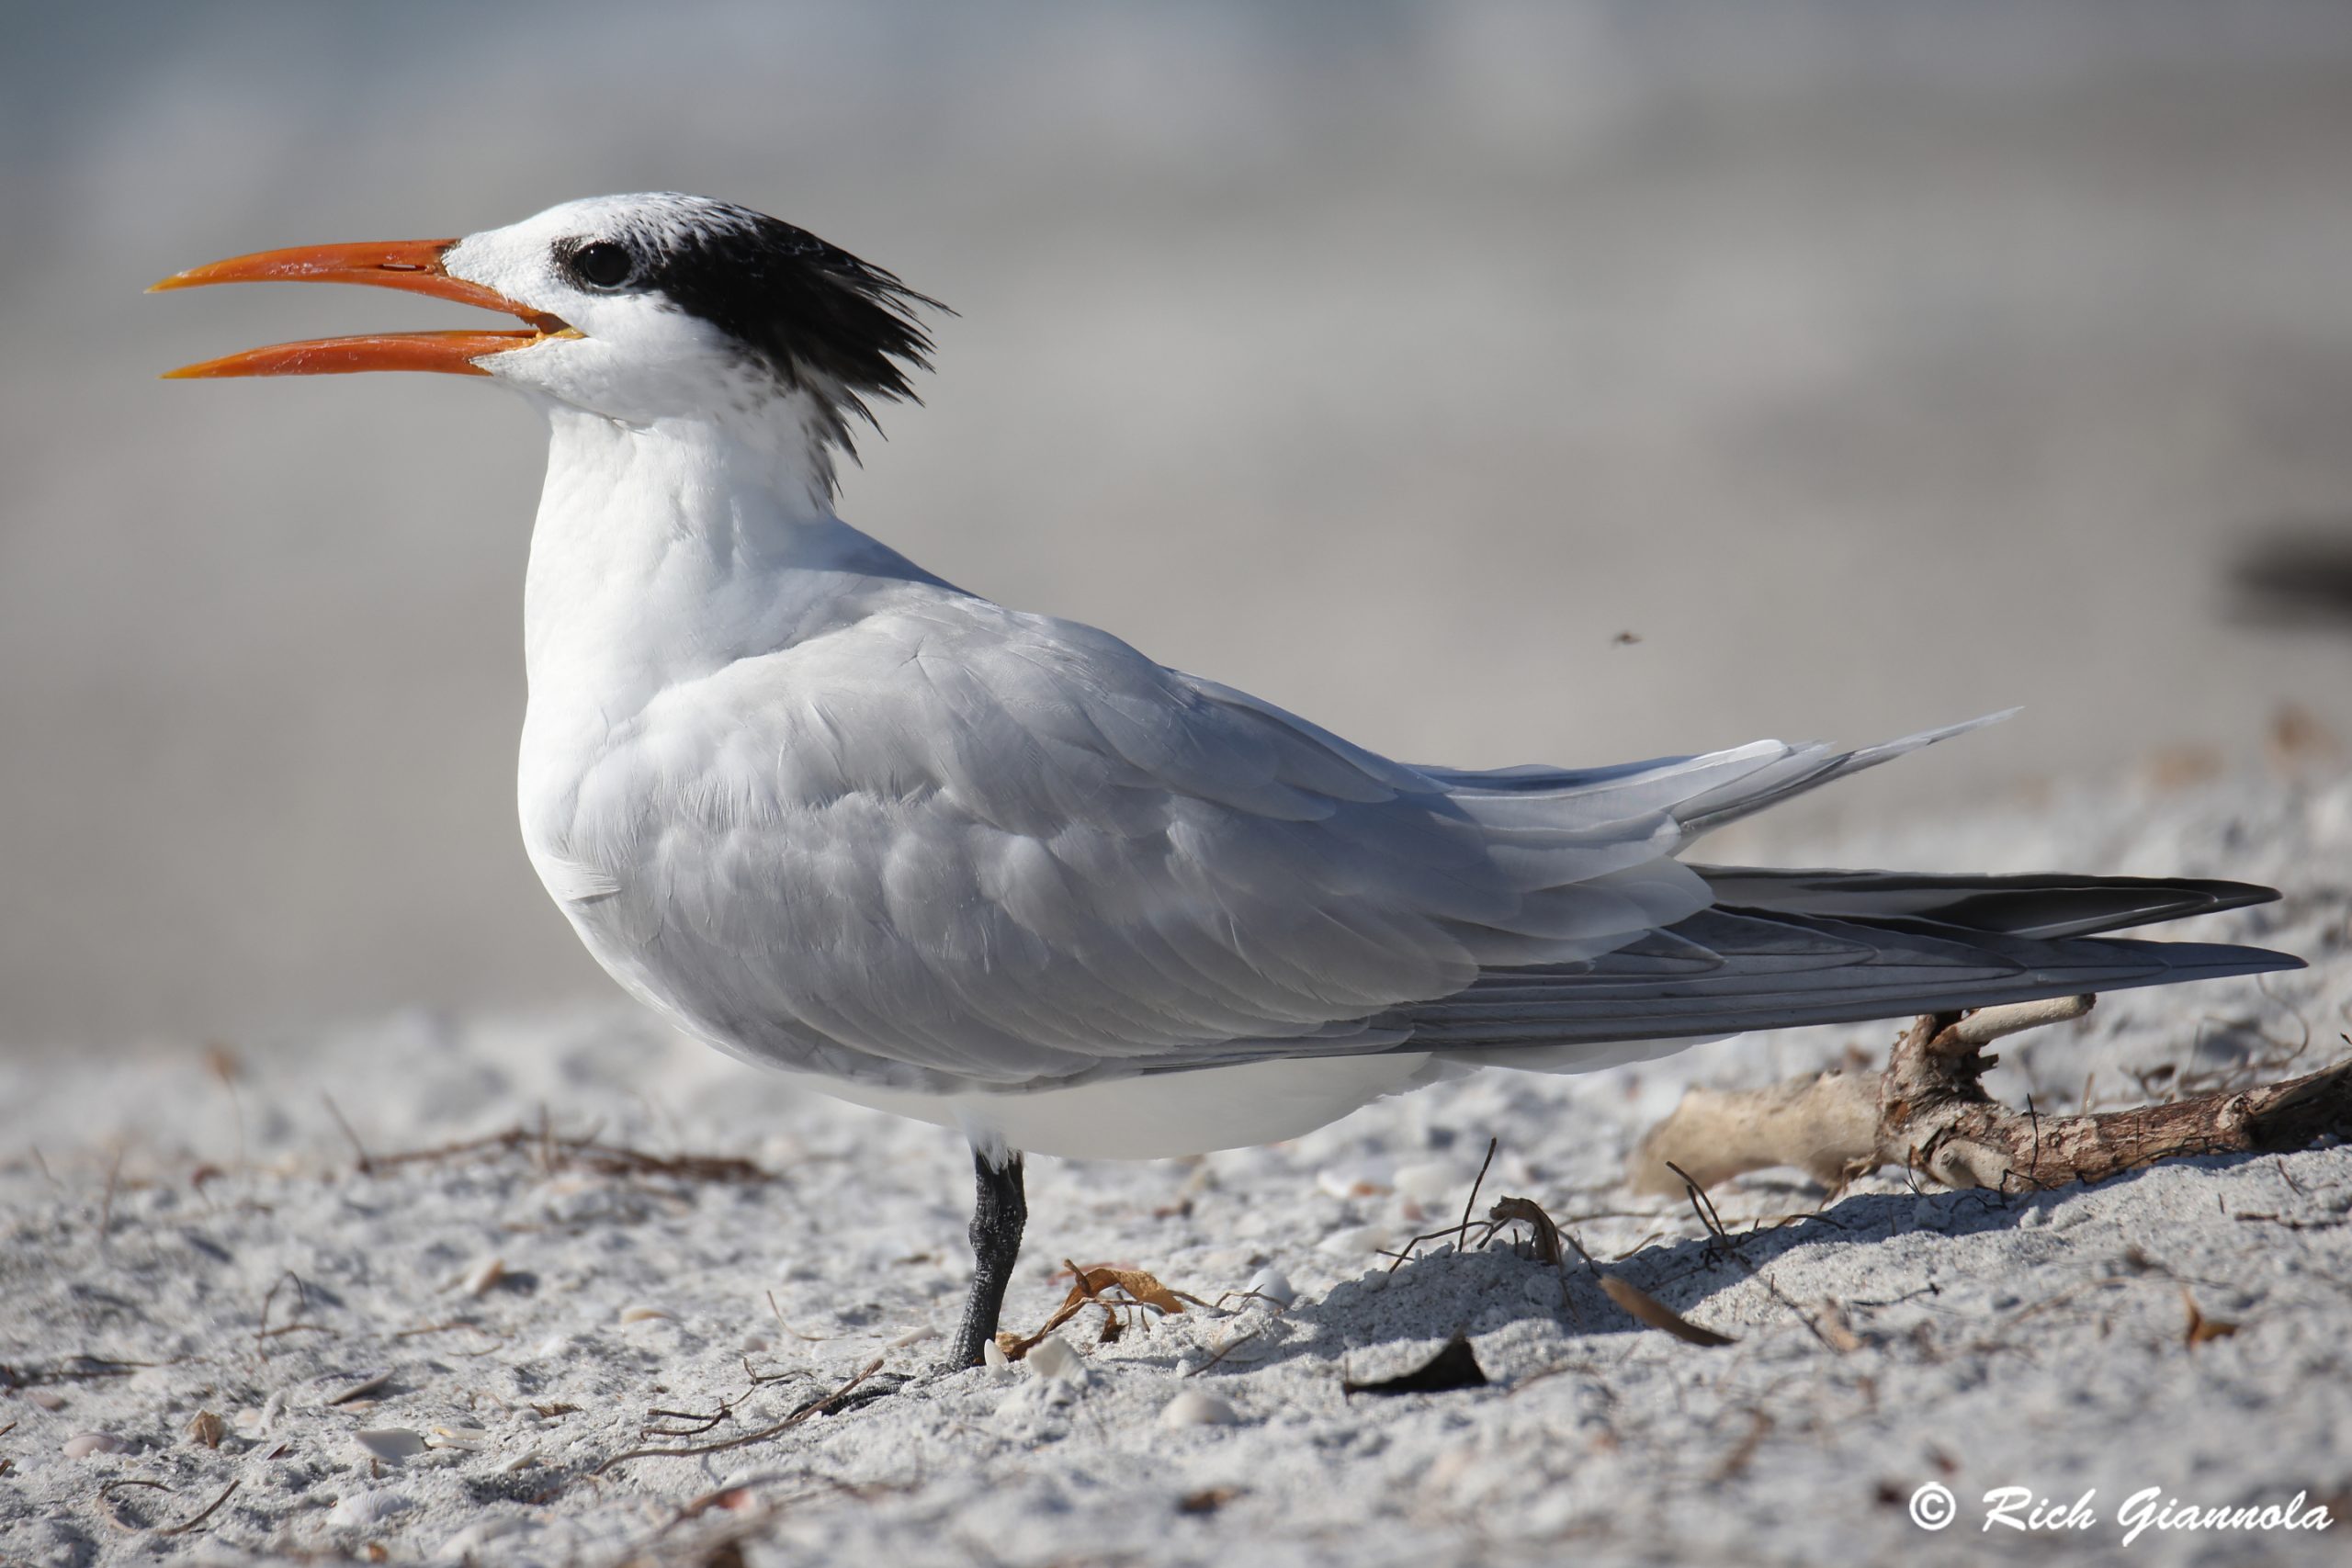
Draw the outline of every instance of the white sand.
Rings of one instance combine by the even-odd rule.
[[[1128,1263],[1209,1298],[1276,1268],[1298,1289],[1293,1308],[1189,1313],[1097,1348],[1091,1309],[1069,1332],[1085,1357],[1074,1382],[973,1371],[729,1451],[593,1470],[672,1411],[727,1414],[695,1442],[753,1432],[873,1359],[920,1374],[963,1289],[967,1156],[950,1136],[792,1091],[617,1009],[520,1020],[405,1018],[237,1048],[233,1098],[196,1047],[47,1060],[12,1076],[0,1111],[0,1359],[24,1385],[0,1395],[0,1561],[35,1563],[347,1557],[521,1563],[701,1562],[731,1532],[756,1562],[1980,1562],[2073,1554],[2146,1562],[2343,1560],[2346,1534],[2145,1534],[2126,1551],[2117,1509],[2143,1487],[2202,1505],[2352,1499],[2352,1157],[2342,1149],[2172,1166],[2098,1189],[2007,1200],[1870,1180],[1817,1217],[1746,1234],[1729,1261],[1677,1203],[1629,1199],[1613,1182],[1627,1147],[1688,1082],[1755,1083],[1889,1042],[1885,1027],[1753,1037],[1582,1079],[1498,1073],[1374,1108],[1294,1145],[1153,1165],[1035,1163],[1029,1245],[1007,1319],[1034,1327],[1059,1297],[1058,1260]],[[2083,1023],[2011,1043],[1996,1089],[2052,1109],[2138,1098],[2132,1072],[2217,1073],[2305,1043],[2296,1072],[2339,1054],[2351,1012],[2352,789],[2244,781],[2175,795],[2094,798],[1775,848],[1787,857],[2225,874],[2276,879],[2289,900],[2214,921],[2211,933],[2293,948],[2314,962],[2301,975],[2109,998]],[[1632,1281],[1737,1343],[1705,1350],[1633,1325],[1576,1269],[1567,1280],[1507,1249],[1428,1251],[1393,1275],[1375,1249],[1452,1222],[1490,1135],[1501,1143],[1484,1193],[1534,1198]],[[378,1157],[538,1122],[661,1153],[743,1156],[772,1174],[747,1183],[545,1168],[530,1146],[357,1170],[324,1093]],[[1344,1397],[1340,1382],[1406,1370],[1460,1328],[1494,1385],[1405,1398]],[[1981,1528],[1981,1494],[2011,1483],[2067,1503],[2094,1487],[2094,1527],[2052,1542]],[[1758,1176],[1718,1194],[1728,1223],[1813,1213],[1820,1195],[1789,1176]],[[1934,1536],[1910,1523],[1905,1501],[1928,1480],[1960,1495],[1960,1521]],[[1188,1390],[1226,1401],[1238,1422],[1170,1428],[1161,1411]],[[363,1428],[461,1438],[391,1462],[362,1449]],[[2236,1334],[2188,1348],[2184,1293]],[[450,1282],[494,1258],[504,1274],[476,1295]],[[199,1410],[226,1423],[217,1450],[186,1435]],[[68,1456],[77,1434],[108,1434],[124,1450]],[[376,1371],[382,1386],[339,1406],[327,1394]],[[236,1483],[196,1529],[164,1535]],[[681,1507],[729,1486],[732,1506]]]

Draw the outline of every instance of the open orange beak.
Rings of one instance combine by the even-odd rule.
[[[551,337],[581,335],[564,322],[478,285],[447,275],[441,259],[456,240],[427,240],[300,247],[243,255],[175,274],[153,286],[150,293],[222,283],[269,281],[334,282],[381,287],[476,305],[510,314],[530,324],[528,330],[413,332],[332,338],[266,346],[167,371],[164,378],[338,374],[382,369],[487,375],[478,361],[488,355],[526,347]]]

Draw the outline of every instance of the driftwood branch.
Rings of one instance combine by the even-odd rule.
[[[1747,1092],[1693,1089],[1634,1152],[1627,1179],[1638,1190],[1665,1193],[1682,1190],[1677,1165],[1703,1185],[1770,1166],[1795,1165],[1833,1189],[1879,1166],[1902,1166],[1950,1186],[2025,1190],[2100,1179],[2167,1159],[2220,1153],[2278,1152],[2305,1147],[2324,1137],[2352,1138],[2352,1059],[2300,1078],[2246,1089],[2210,1092],[2119,1111],[2059,1117],[2016,1111],[1993,1100],[1981,1087],[1982,1074],[1996,1062],[1982,1048],[2007,1034],[2084,1015],[2094,998],[2080,997],[1955,1014],[1922,1015],[1897,1042],[1883,1073],[1824,1073]]]

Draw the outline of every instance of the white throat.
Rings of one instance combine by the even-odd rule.
[[[763,408],[631,425],[538,399],[551,426],[548,472],[532,538],[526,585],[525,645],[530,699],[523,750],[526,789],[534,763],[597,746],[662,693],[741,660],[786,649],[859,614],[874,595],[910,582],[946,585],[839,519],[831,505],[831,457],[815,418],[792,418],[791,399],[769,394]]]

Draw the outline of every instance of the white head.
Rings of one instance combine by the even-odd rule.
[[[786,420],[808,425],[817,446],[849,446],[852,416],[872,421],[868,399],[912,399],[908,372],[928,367],[929,340],[915,310],[937,303],[905,288],[897,277],[791,225],[734,204],[670,192],[569,201],[515,224],[453,240],[310,247],[248,255],[174,276],[157,288],[255,280],[338,281],[399,288],[502,310],[530,322],[530,331],[383,334],[278,345],[174,371],[175,377],[322,374],[371,369],[433,370],[494,377],[536,398],[630,426],[684,421]]]

